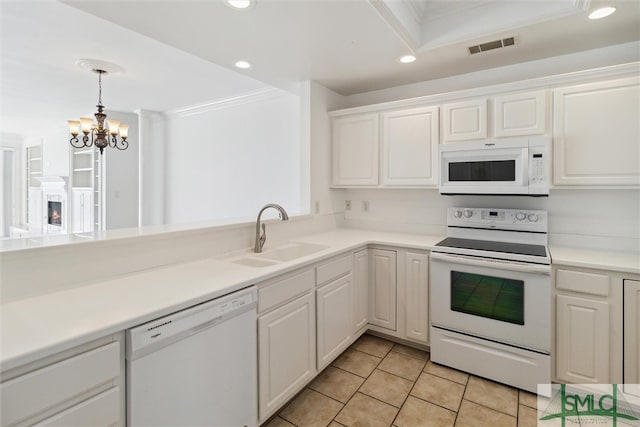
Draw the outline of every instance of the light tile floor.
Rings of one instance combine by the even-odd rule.
[[[317,426],[342,427],[378,426],[415,427],[485,427],[521,427],[536,426],[536,396],[532,394],[430,362],[428,353],[374,336],[365,334],[323,371],[320,375],[268,422],[265,427]]]

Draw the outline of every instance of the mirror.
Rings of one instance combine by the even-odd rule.
[[[2,193],[0,199],[0,239],[25,238],[136,227],[252,221],[262,205],[273,201],[285,206],[291,216],[309,212],[308,139],[302,136],[300,94],[282,90],[194,56],[55,1],[2,2],[2,49],[0,146],[2,154]],[[102,155],[93,149],[73,149],[66,120],[93,116],[99,91],[97,75],[76,63],[89,58],[113,62],[124,71],[102,76],[102,99],[108,117],[129,125],[129,148],[122,151],[107,147]]]

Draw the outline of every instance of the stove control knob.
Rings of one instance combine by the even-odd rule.
[[[519,221],[525,220],[526,216],[526,214],[522,212],[518,212],[517,214],[516,212],[516,219]]]
[[[528,220],[531,222],[537,222],[539,218],[537,214],[529,214],[528,216]]]
[[[464,212],[464,214],[465,218],[469,218],[472,217],[473,213],[473,211],[469,209],[465,209]]]
[[[458,210],[455,210],[453,216],[454,214],[454,217],[458,219],[462,217],[462,211]]]

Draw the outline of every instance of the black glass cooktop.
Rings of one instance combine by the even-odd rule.
[[[436,246],[443,247],[467,249],[484,251],[488,251],[506,253],[544,257],[547,255],[545,246],[491,241],[456,238],[449,237],[436,244]]]

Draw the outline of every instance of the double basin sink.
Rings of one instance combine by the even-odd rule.
[[[265,250],[261,253],[252,253],[234,257],[228,260],[234,263],[254,267],[266,267],[300,258],[329,248],[329,246],[309,243],[295,242],[286,242]]]

